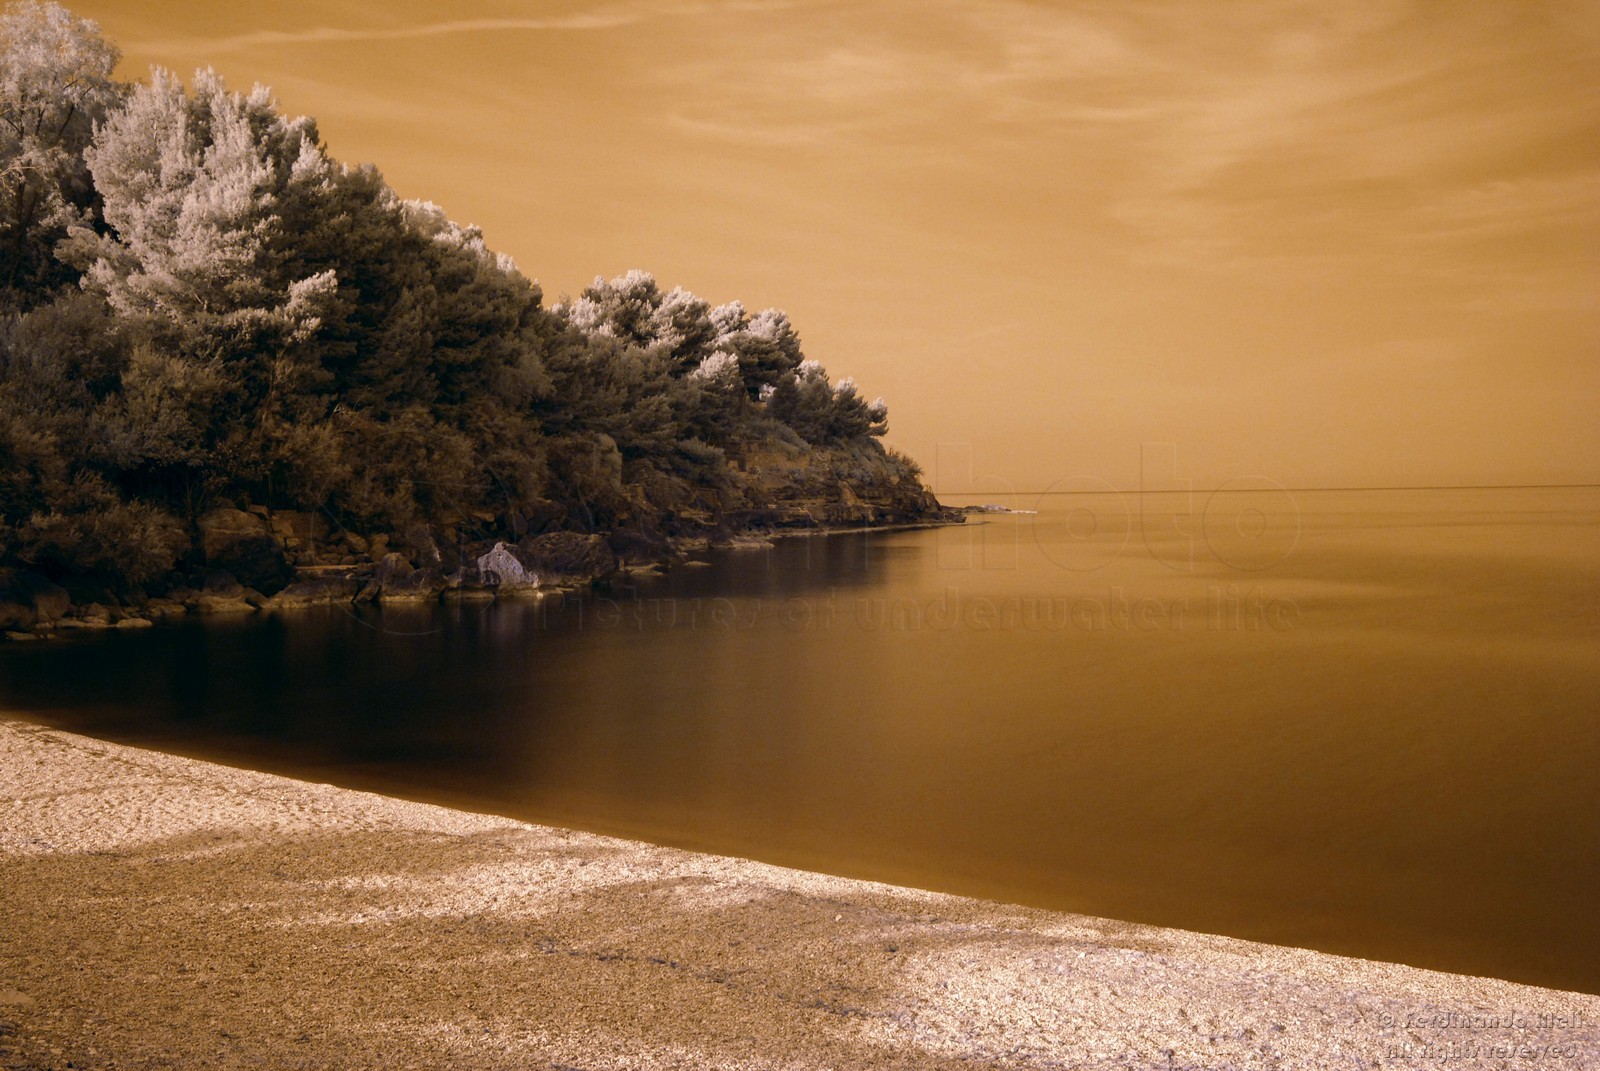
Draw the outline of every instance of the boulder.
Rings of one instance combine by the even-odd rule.
[[[201,593],[226,598],[241,598],[245,588],[232,573],[221,569],[210,569],[198,578]]]
[[[381,587],[394,581],[403,580],[415,570],[405,556],[398,552],[388,552],[379,559],[373,572],[373,580]]]
[[[652,563],[671,559],[673,555],[672,547],[664,536],[636,528],[619,528],[609,533],[606,540],[612,553],[623,563]]]
[[[268,599],[264,608],[275,610],[342,604],[352,602],[362,588],[362,581],[351,577],[318,577],[295,581]]]
[[[66,590],[39,574],[26,569],[0,568],[0,629],[23,629],[39,625],[50,625],[61,619],[71,607],[71,600]]]
[[[321,512],[288,510],[279,510],[272,513],[269,520],[272,533],[286,539],[297,539],[304,545],[326,540],[330,537],[331,525],[327,516]]]
[[[512,530],[522,536],[547,532],[563,522],[568,517],[568,511],[556,502],[541,499],[531,503],[522,511],[513,513],[509,518]]]
[[[604,536],[569,532],[554,532],[524,538],[518,545],[519,559],[526,567],[541,574],[588,580],[605,578],[616,573],[619,567],[618,558]]]
[[[401,543],[419,569],[441,568],[443,561],[439,547],[428,524],[417,523],[408,527],[402,536]]]
[[[204,561],[208,567],[228,571],[246,585],[268,592],[275,592],[287,585],[293,575],[282,543],[273,533],[267,519],[250,512],[228,508],[213,508],[196,521],[200,534],[200,546]]]
[[[428,601],[438,598],[447,586],[444,576],[436,567],[413,569],[405,557],[397,552],[390,552],[380,561],[374,573],[374,583],[378,586],[376,596],[380,602],[405,602]]]
[[[258,608],[244,598],[202,593],[197,599],[195,609],[202,614],[233,614],[254,612]]]
[[[432,601],[438,599],[448,586],[443,574],[437,569],[427,568],[414,570],[409,576],[383,585],[378,595],[380,602],[409,602]]]
[[[114,616],[112,609],[108,606],[98,603],[93,603],[80,608],[78,616],[84,623],[93,627],[110,627],[113,622]]]
[[[480,582],[504,592],[516,590],[530,590],[539,586],[539,575],[525,564],[521,550],[502,542],[496,542],[491,550],[477,558],[476,564]]]

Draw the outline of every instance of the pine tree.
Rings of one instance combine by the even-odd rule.
[[[110,77],[120,55],[91,21],[75,18],[57,4],[23,3],[10,6],[0,18],[0,306],[27,308],[49,299],[55,289],[77,275],[52,254],[70,226],[96,226],[94,191],[83,156],[97,122],[118,102],[125,88]]]

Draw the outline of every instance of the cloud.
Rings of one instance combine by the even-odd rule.
[[[1127,259],[1218,269],[1327,271],[1382,250],[1415,262],[1414,240],[1441,258],[1484,232],[1524,233],[1553,219],[1591,229],[1600,217],[1592,195],[1593,143],[1594,110],[1574,88],[1595,60],[1595,35],[1570,32],[1571,14],[1513,8],[1450,12],[1401,0],[1346,4],[1252,3],[1197,9],[1136,2],[1045,5],[1008,0],[976,5],[949,0],[896,1],[830,8],[825,19],[808,7],[757,24],[726,20],[716,29],[725,39],[689,59],[666,59],[656,77],[672,101],[670,123],[684,135],[744,145],[754,151],[806,144],[841,154],[885,152],[927,166],[926,181],[991,169],[986,181],[998,189],[1028,173],[1055,175],[1079,216],[1095,215],[1123,229]]]
[[[128,50],[149,53],[179,52],[209,56],[268,48],[365,43],[480,34],[563,31],[568,32],[603,31],[626,27],[653,18],[690,18],[714,12],[757,12],[781,10],[794,6],[795,0],[740,0],[719,4],[689,0],[645,0],[639,3],[606,5],[587,11],[552,17],[516,17],[461,19],[402,26],[317,27],[295,30],[263,30],[224,37],[128,41]]]
[[[577,15],[558,18],[501,18],[460,20],[392,28],[344,28],[323,26],[300,30],[263,30],[228,37],[129,42],[130,50],[148,53],[180,52],[210,56],[265,48],[344,44],[417,39],[441,36],[518,31],[526,32],[603,30],[625,26],[637,20],[635,16],[615,13]]]

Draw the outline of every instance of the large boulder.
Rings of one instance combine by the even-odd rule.
[[[0,629],[23,629],[39,625],[50,625],[60,620],[71,606],[70,596],[66,590],[37,573],[25,569],[5,568],[0,570]]]
[[[674,555],[673,547],[664,535],[642,528],[622,527],[612,531],[605,537],[610,549],[622,563],[657,563],[671,560]]]
[[[194,609],[200,614],[230,614],[255,612],[265,601],[265,597],[259,592],[242,584],[229,572],[219,569],[210,569],[204,575],[201,588],[193,603]]]
[[[444,576],[436,567],[414,569],[402,554],[390,551],[378,564],[372,579],[377,588],[376,596],[380,602],[407,602],[430,601],[438,598],[447,586]]]
[[[526,567],[544,575],[583,580],[603,579],[616,573],[619,567],[618,558],[604,536],[569,532],[553,532],[524,538],[518,545],[519,559]]]
[[[295,581],[271,597],[264,606],[272,610],[343,604],[353,602],[362,587],[362,582],[354,577],[334,576],[307,578]]]
[[[292,569],[285,555],[284,546],[272,532],[267,519],[253,513],[224,507],[210,510],[197,520],[202,555],[207,568],[223,570],[238,578],[242,584],[270,594],[281,590],[292,578]]]
[[[481,583],[503,592],[535,589],[539,584],[539,576],[524,560],[525,555],[516,547],[510,546],[503,542],[496,542],[490,550],[476,559],[477,572]]]
[[[408,527],[401,537],[401,544],[409,554],[412,561],[421,569],[439,569],[445,564],[439,546],[430,527],[421,523],[415,523]]]

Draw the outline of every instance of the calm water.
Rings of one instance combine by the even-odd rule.
[[[1600,978],[1600,489],[1050,496],[1007,500],[1039,514],[998,516],[958,529],[793,540],[579,599],[393,612],[341,610],[94,636],[56,647],[0,647],[0,707],[104,736],[540,820],[857,876],[1596,992]]]

